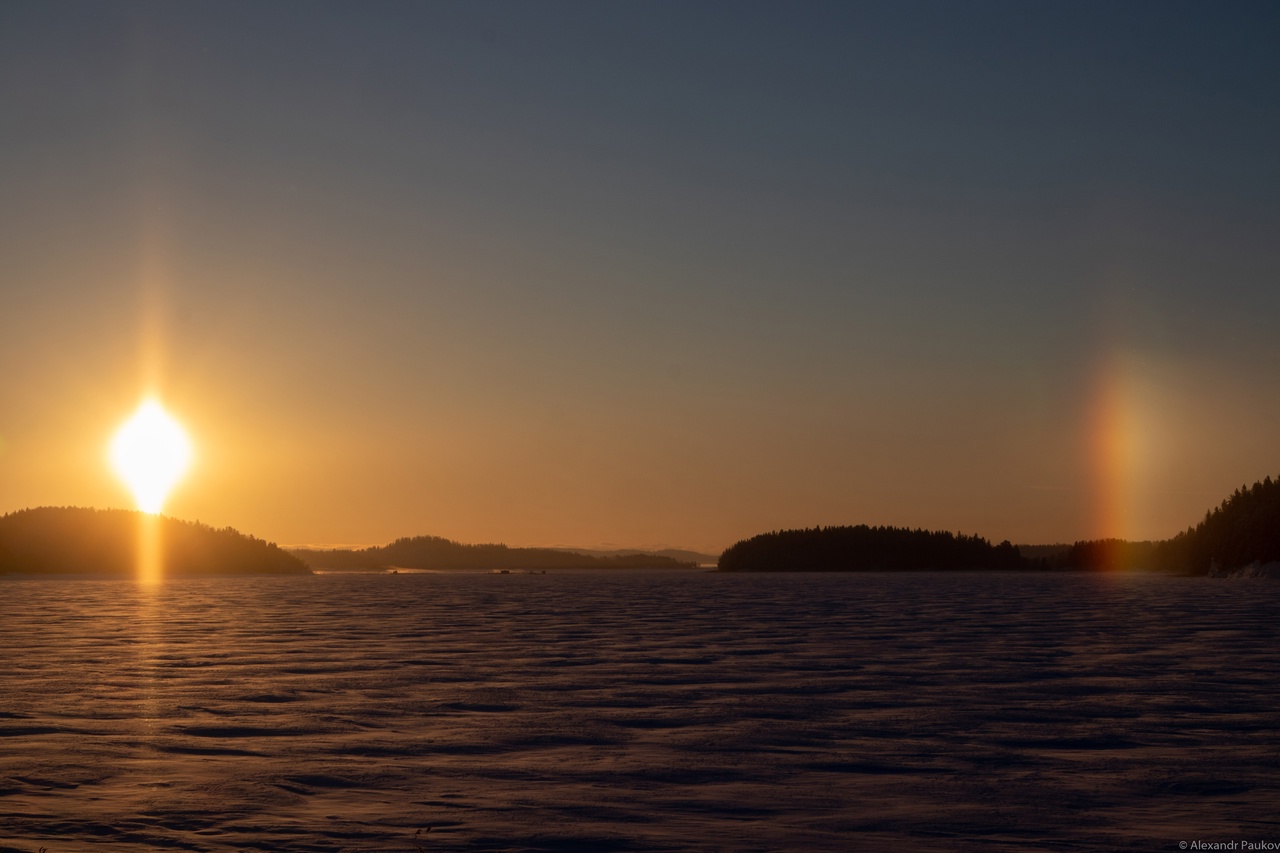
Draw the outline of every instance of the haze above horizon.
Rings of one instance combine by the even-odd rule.
[[[687,547],[711,552],[766,530],[863,523],[958,531],[1024,543],[1171,537],[1239,486],[1279,472],[1280,162],[1280,8],[1268,3],[731,3],[122,3],[85,5],[9,2],[0,7],[0,362],[0,513],[38,505],[132,506],[104,458],[111,432],[152,392],[183,423],[199,453],[163,511],[287,543],[378,543],[426,533],[464,542]]]

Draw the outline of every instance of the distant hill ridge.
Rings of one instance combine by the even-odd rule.
[[[553,549],[589,556],[605,557],[647,555],[665,557],[684,563],[693,563],[701,565],[715,565],[719,555],[685,549],[672,548],[652,549],[631,548],[613,549],[596,549],[569,547],[558,547]]]
[[[358,549],[292,549],[291,553],[317,569],[356,571],[372,571],[394,567],[403,568],[442,570],[609,568],[695,568],[698,564],[650,554],[594,556],[563,550],[536,548],[515,548],[500,544],[464,544],[433,535],[399,539],[387,545]]]
[[[129,577],[137,572],[140,524],[146,522],[157,524],[163,572],[167,576],[196,576],[262,574],[309,574],[309,570],[303,562],[272,543],[239,532],[229,527],[218,529],[202,524],[163,516],[147,517],[138,511],[73,507],[40,507],[17,511],[0,517],[0,574],[85,574]]]

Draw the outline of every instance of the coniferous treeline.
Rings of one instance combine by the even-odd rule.
[[[1016,547],[1005,541],[994,547],[985,538],[941,531],[860,525],[776,531],[738,542],[722,553],[718,566],[720,571],[733,572],[760,571],[835,571],[1015,570],[1027,567]]]
[[[1157,569],[1157,550],[1162,543],[1150,541],[1133,541],[1110,538],[1102,540],[1078,541],[1065,553],[1043,561],[1045,568],[1078,569],[1104,571],[1141,569]]]
[[[1144,570],[1200,575],[1216,571],[1228,572],[1254,564],[1280,561],[1280,481],[1268,477],[1250,487],[1242,487],[1208,512],[1200,523],[1166,541],[1136,541],[1114,539],[1079,541],[1062,552],[1026,557],[1006,541],[997,546],[978,536],[888,527],[834,527],[777,531],[739,542],[723,553],[718,567],[723,571],[884,571],[989,569],[998,570]]]
[[[1208,512],[1199,524],[1179,534],[1159,547],[1159,563],[1166,568],[1203,575],[1214,568],[1235,569],[1257,562],[1265,563],[1280,560],[1280,481],[1275,481],[1269,476],[1250,487],[1239,488],[1219,505]]]
[[[610,568],[696,568],[696,564],[650,554],[607,556],[593,556],[551,549],[510,547],[500,544],[464,544],[433,535],[399,539],[387,545],[354,550],[292,549],[293,553],[314,568],[342,570],[377,570],[391,567],[440,570]]]
[[[1208,511],[1201,522],[1168,540],[1156,542],[1129,542],[1110,540],[1076,543],[1062,561],[1065,566],[1094,569],[1146,569],[1197,575],[1207,574],[1213,570],[1231,571],[1256,562],[1265,563],[1280,560],[1280,483],[1269,476],[1263,480],[1237,489],[1218,506]]]
[[[136,511],[71,507],[42,507],[22,510],[0,517],[0,573],[133,575],[137,571],[140,542],[140,523],[156,524],[163,574],[173,576],[245,574],[309,574],[307,565],[272,543],[243,534],[230,527],[217,529],[207,525],[161,516],[146,518]]]
[[[1280,482],[1269,477],[1249,487],[1242,487],[1209,512],[1201,522],[1169,540],[1154,542],[1102,540],[1076,542],[1065,554],[1026,558],[1007,541],[994,546],[981,536],[868,525],[777,531],[739,542],[724,552],[719,561],[720,571],[869,571],[1067,569],[1117,570],[1142,569],[1194,574],[1233,570],[1257,563],[1280,561]],[[432,536],[399,539],[389,545],[355,550],[296,549],[292,554],[272,544],[240,532],[161,516],[147,520],[158,525],[166,575],[195,575],[309,572],[308,567],[369,570],[394,566],[425,569],[692,568],[697,565],[650,554],[603,557],[539,548],[512,548],[496,544],[467,545]],[[0,516],[0,572],[131,575],[137,568],[141,512],[68,507],[40,507]]]

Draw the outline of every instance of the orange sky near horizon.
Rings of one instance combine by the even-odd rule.
[[[862,396],[794,383],[758,395],[727,387],[721,399],[693,399],[654,388],[649,398],[627,406],[594,388],[586,401],[553,384],[505,396],[434,371],[437,394],[399,394],[421,363],[390,369],[397,335],[368,335],[370,355],[355,335],[334,343],[290,336],[266,349],[226,347],[222,335],[199,335],[176,310],[158,308],[168,275],[150,258],[134,304],[107,306],[73,336],[85,349],[31,339],[28,344],[56,369],[44,389],[18,386],[28,425],[5,436],[3,511],[38,505],[132,506],[132,498],[106,462],[106,441],[146,392],[155,393],[188,430],[196,447],[195,464],[164,505],[165,514],[238,529],[288,545],[371,545],[410,535],[439,535],[460,541],[550,546],[688,547],[714,552],[755,533],[790,527],[866,523],[954,530],[1030,544],[1103,537],[1164,538],[1193,523],[1228,492],[1231,480],[1209,486],[1218,467],[1247,473],[1249,431],[1263,439],[1262,425],[1240,418],[1224,433],[1205,398],[1178,399],[1176,382],[1194,382],[1173,367],[1148,364],[1119,352],[1102,359],[1067,407],[1019,408],[1018,388],[988,388],[973,401],[943,387],[914,387],[908,397],[867,376]],[[1169,464],[1215,442],[1215,435],[1226,439],[1196,467]],[[1221,406],[1246,389],[1218,388]],[[548,407],[547,395],[559,392],[567,408]],[[1057,442],[1060,455],[1044,455],[1045,440]],[[887,400],[897,407],[893,418],[882,415]],[[115,323],[138,330],[121,336]],[[360,372],[382,376],[376,386]]]

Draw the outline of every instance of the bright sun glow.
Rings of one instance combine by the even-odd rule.
[[[140,509],[148,513],[158,513],[171,489],[188,468],[192,454],[191,443],[181,426],[155,400],[147,400],[117,432],[111,442],[109,455],[113,467],[133,493]]]

